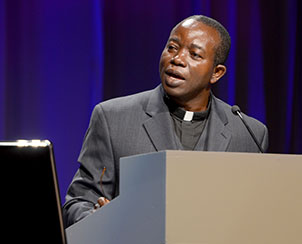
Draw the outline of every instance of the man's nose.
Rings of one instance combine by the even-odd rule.
[[[184,67],[186,66],[185,57],[185,53],[183,51],[179,51],[179,52],[175,54],[175,56],[171,59],[171,63],[175,65]]]

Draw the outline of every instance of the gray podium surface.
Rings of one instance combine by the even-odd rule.
[[[302,155],[296,155],[236,153],[213,152],[165,151],[161,152],[122,158],[120,170],[120,195],[107,205],[66,229],[68,244],[117,244],[121,243],[142,244],[243,244],[266,244],[270,243],[279,244],[289,243],[294,244],[302,243]]]

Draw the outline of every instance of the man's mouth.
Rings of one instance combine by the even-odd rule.
[[[184,76],[179,72],[175,70],[171,69],[167,69],[165,72],[167,75],[177,79],[185,80]]]
[[[175,70],[171,69],[167,69],[165,72],[166,76],[167,74],[165,81],[166,86],[173,88],[179,87],[185,83],[185,78],[183,74]]]

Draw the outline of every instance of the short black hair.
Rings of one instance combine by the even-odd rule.
[[[219,33],[221,41],[217,48],[216,48],[214,61],[214,65],[223,64],[226,62],[229,52],[231,45],[231,39],[229,34],[225,27],[220,23],[214,19],[211,18],[203,15],[194,15],[189,17],[182,21],[181,22],[181,23],[189,19],[193,19],[197,21],[201,22],[206,25],[215,29]]]

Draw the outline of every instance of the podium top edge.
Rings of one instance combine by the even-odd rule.
[[[241,152],[224,152],[218,151],[220,152],[210,151],[197,151],[177,150],[164,150],[162,151],[145,153],[122,157],[121,159],[122,159],[145,156],[150,155],[160,154],[165,155],[169,157],[170,156],[177,155],[177,156],[189,154],[195,154],[214,155],[212,154],[221,155],[234,155],[242,156],[261,157],[301,157],[302,160],[302,154],[290,154],[270,153],[261,153]]]
[[[294,154],[276,153],[264,153],[246,152],[232,152],[214,151],[196,151],[178,150],[166,150],[162,152],[166,152],[170,154],[179,153],[183,154],[192,153],[212,154],[216,154],[237,155],[248,155],[253,156],[251,155],[262,156],[298,156],[298,157],[302,156],[302,154]]]

